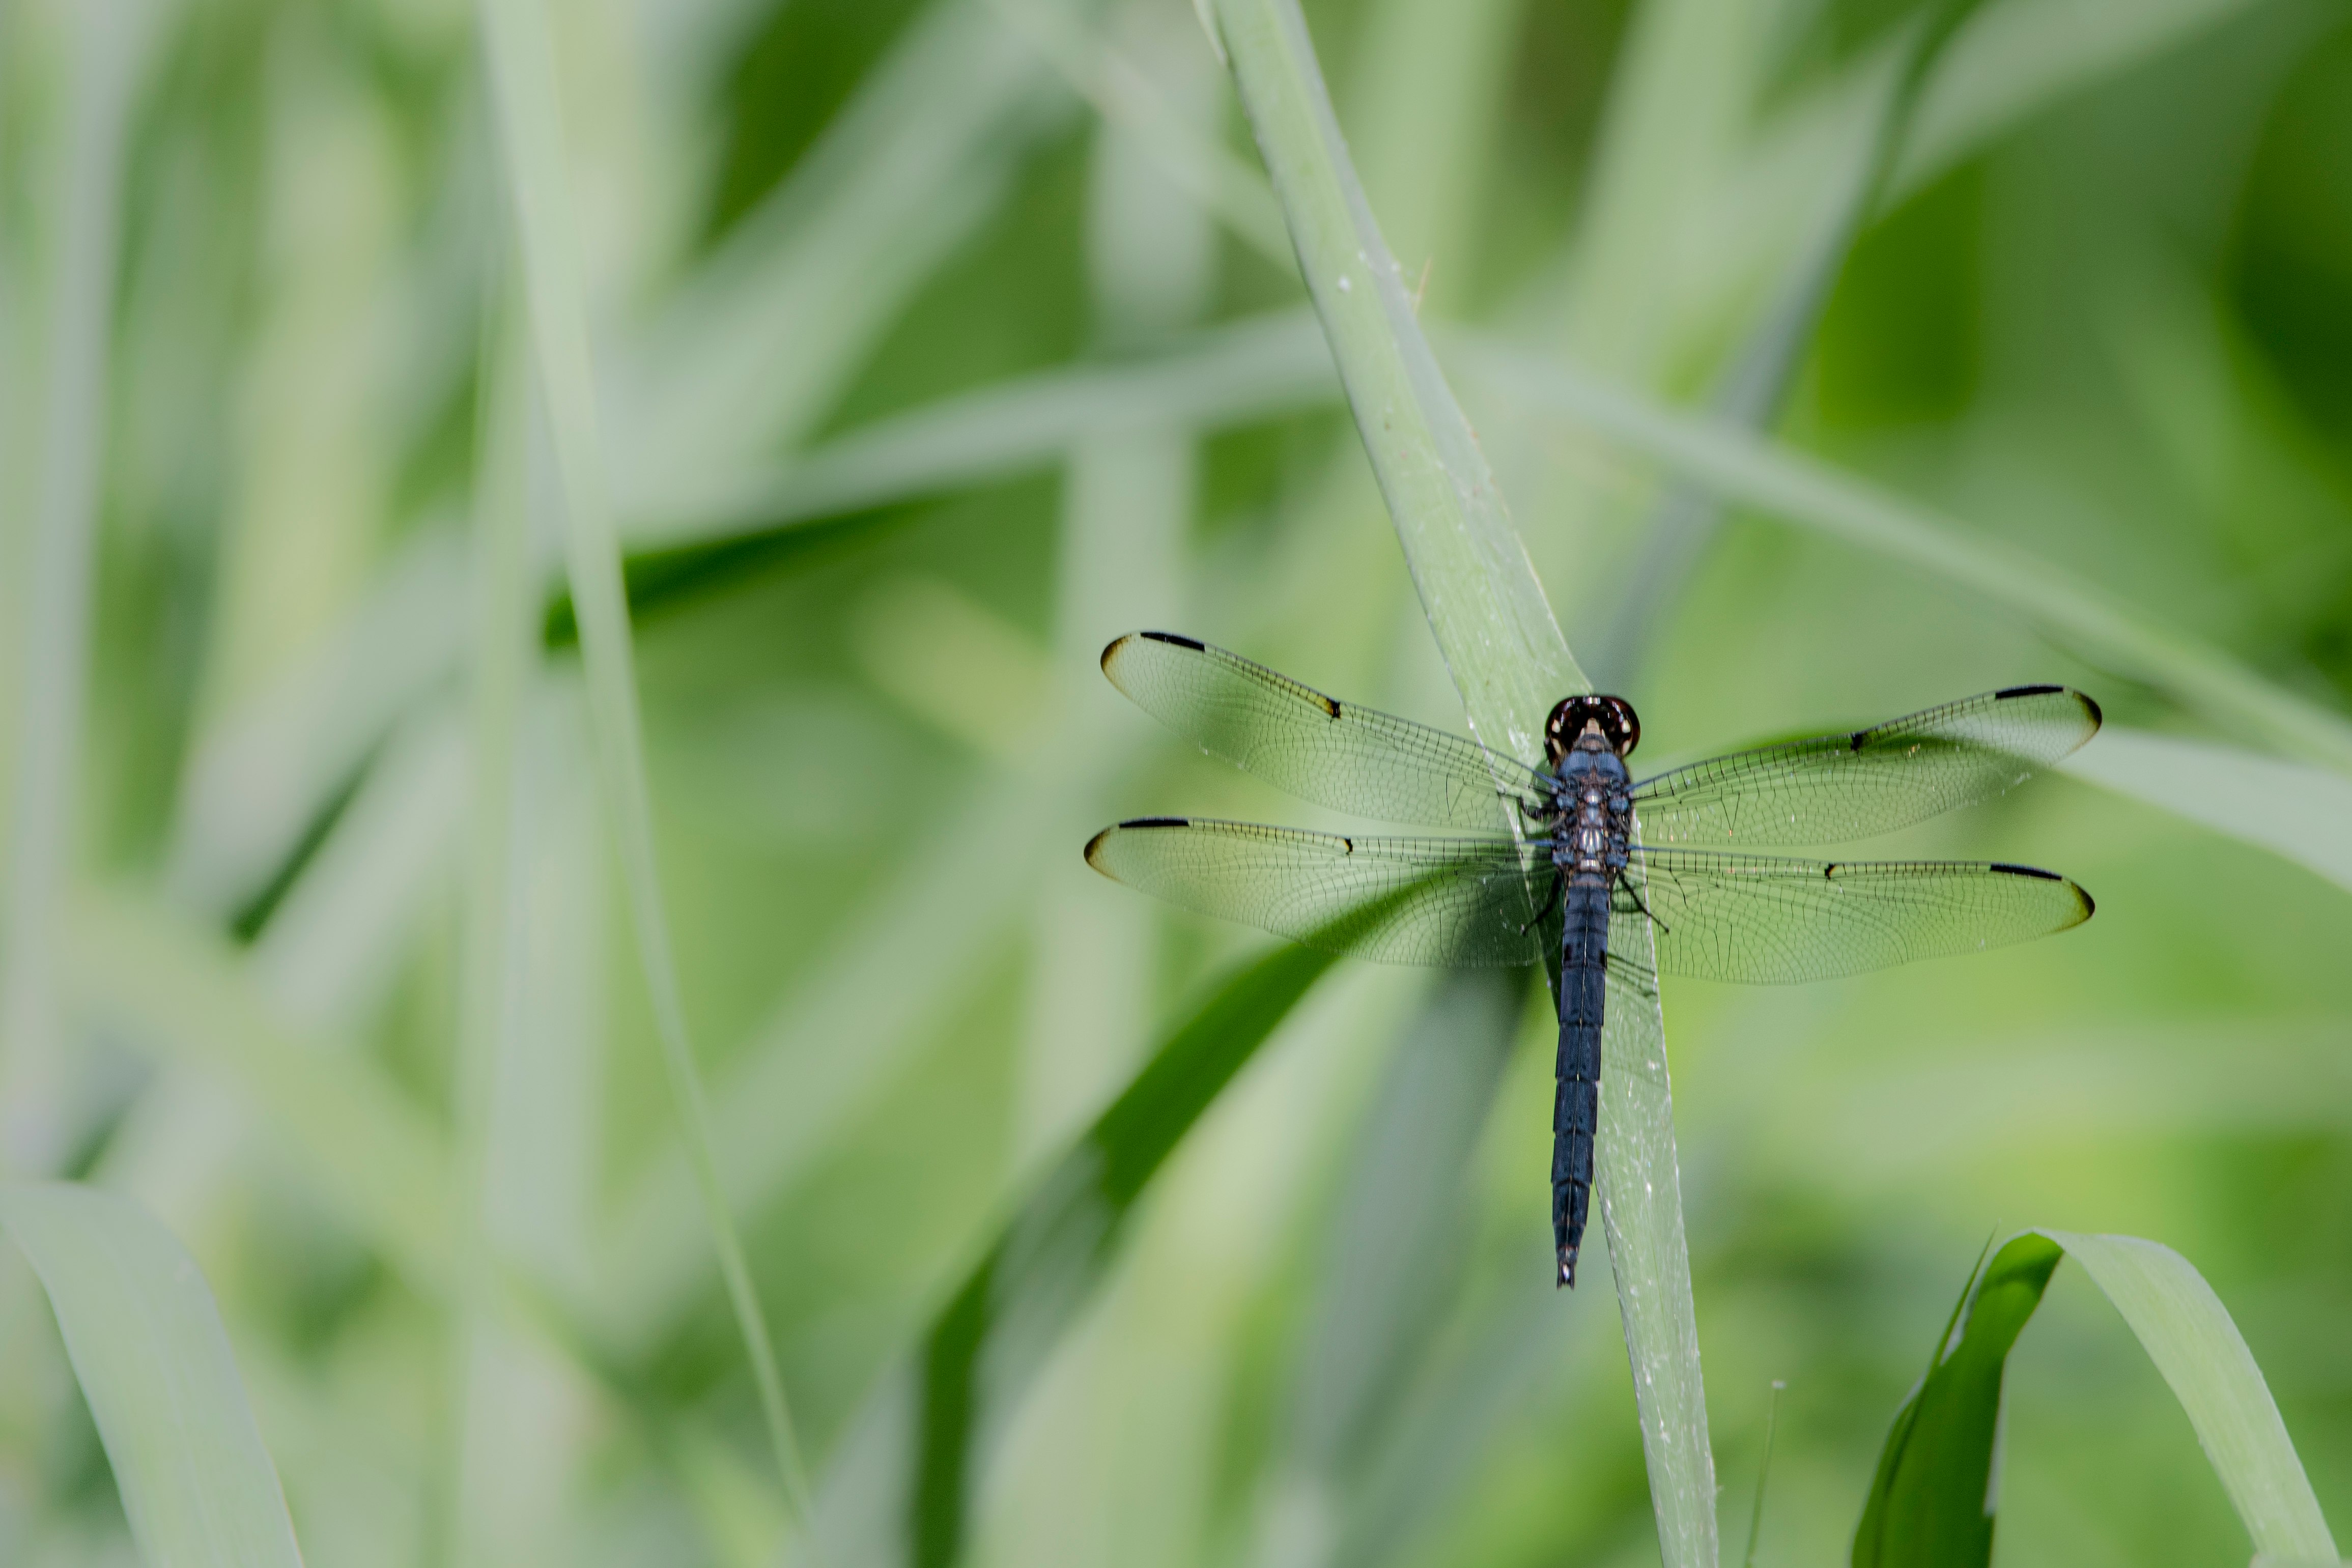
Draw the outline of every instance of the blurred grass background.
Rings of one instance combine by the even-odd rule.
[[[456,0],[17,0],[0,7],[0,765],[9,820],[0,1101],[11,1172],[84,1176],[162,1215],[211,1280],[310,1563],[765,1563],[784,1536],[754,1389],[695,1207],[628,928],[561,577],[555,459],[529,392],[502,174],[474,12]],[[1460,727],[1354,432],[1334,398],[1219,63],[1183,0],[592,0],[551,12],[606,476],[625,544],[664,898],[728,1186],[821,1490],[887,1437],[880,1391],[1014,1201],[1228,961],[1258,948],[1102,883],[1076,851],[1103,821],[1171,809],[1305,821],[1314,814],[1171,747],[1099,679],[1096,650],[1139,624],[1187,630],[1339,694]],[[1885,0],[1320,0],[1307,12],[1371,201],[1433,324],[1457,322],[1664,402],[1741,414],[1735,373],[1817,275],[1825,292],[1769,426],[1783,440],[2105,591],[2335,713],[2352,702],[2352,23],[2320,0],[1996,0],[1957,9],[1877,197],[1843,244],[1897,70],[1928,12]],[[1691,1239],[1727,1521],[1744,1518],[1771,1379],[1787,1380],[1759,1563],[1841,1558],[1887,1422],[1989,1232],[2028,1223],[2157,1238],[2197,1264],[2237,1316],[2332,1517],[2352,1520],[2352,1063],[2342,886],[2235,840],[2063,777],[1895,846],[2054,864],[2098,895],[2094,925],[2033,948],[1782,993],[1678,985],[1667,996]],[[1467,999],[1423,976],[1343,966],[1321,982],[1154,1184],[1110,1279],[981,1448],[973,1553],[992,1563],[1643,1563],[1656,1552],[1612,1299],[1545,1284],[1549,1051],[1538,1015],[1507,1060],[1444,1049]],[[1675,562],[1653,464],[1470,376],[1461,389],[1578,655],[1642,707],[1651,763],[2031,679],[2083,685],[2122,727],[2263,741],[1958,583],[1736,509]],[[2091,1287],[2065,1269],[2012,1364],[2000,1563],[2240,1563],[2244,1537],[2163,1384]],[[125,1561],[121,1511],[37,1287],[0,1262],[0,1559],[40,1565]],[[512,728],[511,919],[468,921],[481,738],[467,717],[483,516],[520,517],[549,614]],[[489,1256],[541,1306],[492,1319],[457,1371],[469,1193]],[[469,1113],[459,1023],[479,967],[498,977],[481,1104]],[[1433,1203],[1401,1263],[1361,1243],[1365,1193]],[[2352,824],[2315,812],[2305,862],[2342,862]]]

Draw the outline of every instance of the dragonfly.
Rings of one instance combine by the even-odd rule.
[[[2062,685],[2012,685],[1856,730],[1737,751],[1635,780],[1626,764],[1642,734],[1635,708],[1616,695],[1574,695],[1559,701],[1546,721],[1546,766],[1531,767],[1467,739],[1330,696],[1232,653],[1176,633],[1140,631],[1108,644],[1101,666],[1116,687],[1182,737],[1297,797],[1358,817],[1454,831],[1454,836],[1367,837],[1199,818],[1151,817],[1125,821],[1094,836],[1084,853],[1097,872],[1177,905],[1348,956],[1400,965],[1550,967],[1559,1022],[1551,1181],[1558,1286],[1573,1287],[1593,1186],[1603,1025],[1614,1008],[1655,1019],[1659,974],[1764,985],[1811,981],[2026,941],[2082,925],[2095,912],[2091,894],[2056,872],[2005,862],[1811,860],[1745,852],[1749,846],[1825,845],[1881,834],[2000,794],[2084,746],[2103,722],[2095,701]],[[1659,1060],[1618,1064],[1663,1076]]]

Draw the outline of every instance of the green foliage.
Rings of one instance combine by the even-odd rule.
[[[1219,988],[1152,1055],[1136,1077],[1044,1179],[969,1274],[929,1330],[920,1346],[920,1415],[908,1526],[915,1564],[942,1568],[961,1555],[983,1396],[1005,1410],[1017,1407],[1041,1347],[1051,1343],[1096,1286],[1139,1199],[1171,1153],[1334,960],[1307,947],[1284,947],[1259,960]]]
[[[2340,1328],[2352,1217],[2342,898],[2352,877],[2352,497],[2342,16],[2293,0],[1315,2],[1303,8],[1158,0],[494,6],[551,30],[499,49],[454,0],[26,0],[0,27],[0,1160],[153,1214],[202,1268],[310,1562],[356,1567],[898,1561],[920,1541],[979,1565],[1640,1563],[1658,1531],[1647,1438],[1687,1458],[1671,1517],[1711,1526],[1700,1458],[1754,1473],[1770,1382],[1784,1379],[1759,1563],[1827,1561],[1852,1544],[1856,1508],[1954,1259],[2021,1213],[2164,1240],[2228,1298],[2308,1469],[2310,1510],[2247,1491],[2226,1390],[2113,1333],[2106,1307],[2061,1284],[2008,1354],[2004,1563],[2244,1563],[2249,1525],[2352,1509]],[[1544,1267],[1549,1051],[1523,991],[1302,958],[1140,907],[1077,857],[1103,821],[1160,810],[1297,821],[1304,810],[1172,749],[1099,680],[1097,650],[1139,625],[1195,632],[1350,697],[1496,736],[1580,678],[1524,634],[1543,605],[1591,674],[1638,702],[1658,765],[2020,680],[2068,680],[2106,704],[2110,732],[2058,779],[1868,852],[2010,856],[2058,866],[2098,894],[2096,921],[2042,946],[1802,990],[1668,989],[1682,1197],[1617,1181],[1686,1215],[1688,1299],[1715,1398],[1645,1421],[1612,1288],[1552,1291]],[[0,1561],[60,1568],[125,1561],[140,1454],[199,1464],[147,1402],[110,1416],[69,1319],[12,1260],[0,1273]],[[1072,1191],[1108,1133],[1129,1155],[1110,1229],[1065,1254],[1012,1244]],[[1214,11],[1244,78],[1283,22],[1285,130],[1205,38]],[[771,1461],[786,1388],[812,1481],[813,1542]],[[1203,1034],[1198,998],[1255,974],[1255,1004]],[[1680,1279],[1662,1255],[1613,1284]]]
[[[2114,1303],[2178,1397],[2263,1561],[2336,1561],[2336,1548],[2269,1390],[2229,1314],[2196,1270],[2170,1249],[2134,1238],[2077,1236],[2053,1232],[2023,1234],[2006,1244],[1972,1277],[1935,1350],[1927,1376],[1895,1418],[1856,1534],[1852,1560],[1857,1568],[1899,1563],[1935,1568],[1982,1568],[1990,1562],[2000,1484],[2000,1441],[2008,1356],[2063,1257],[2074,1255]]]
[[[0,1183],[0,1224],[38,1275],[106,1450],[132,1536],[146,1562],[199,1568],[299,1568],[301,1559],[275,1469],[253,1417],[213,1295],[186,1251],[153,1217],[121,1198],[66,1184]]]

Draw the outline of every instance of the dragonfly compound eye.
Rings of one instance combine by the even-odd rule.
[[[1556,706],[1547,722],[1546,744],[1549,759],[1557,767],[1589,727],[1597,729],[1612,751],[1621,758],[1630,753],[1639,742],[1640,722],[1632,706],[1621,697],[1602,695],[1570,696]]]

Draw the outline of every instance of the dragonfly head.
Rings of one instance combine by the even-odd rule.
[[[1556,768],[1586,734],[1597,734],[1602,746],[1621,758],[1633,751],[1640,738],[1640,722],[1633,706],[1623,699],[1615,695],[1591,695],[1566,698],[1554,707],[1546,726],[1546,745],[1549,759]]]

